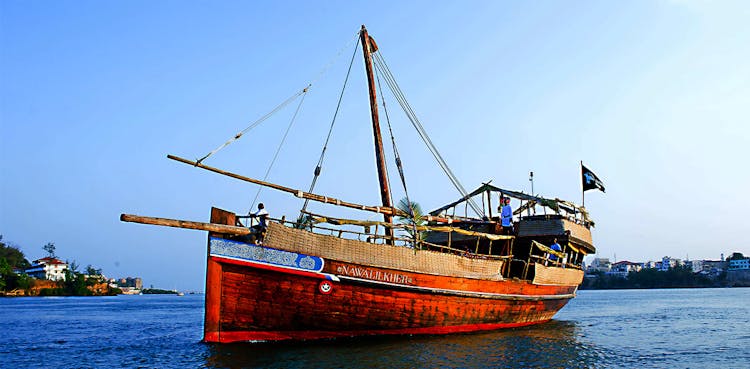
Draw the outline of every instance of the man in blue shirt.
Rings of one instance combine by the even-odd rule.
[[[561,248],[557,241],[556,237],[553,241],[553,244],[549,247],[553,250],[557,251],[561,251]],[[559,258],[555,255],[550,253],[549,258],[550,260],[555,261]]]
[[[501,224],[504,229],[506,229],[506,232],[511,233],[512,231],[512,218],[513,214],[512,209],[510,205],[510,198],[506,197],[503,200],[503,205],[501,209]]]

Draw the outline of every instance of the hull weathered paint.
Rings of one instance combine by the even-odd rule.
[[[362,283],[334,282],[332,291],[326,295],[318,290],[322,279],[222,263],[222,283],[221,317],[215,342],[298,339],[312,339],[366,335],[405,334],[436,334],[474,331],[523,326],[548,321],[570,298],[529,300],[519,299],[493,299],[413,292]]]
[[[350,263],[276,249],[272,246],[261,246],[224,239],[213,233],[209,237],[206,290],[206,319],[204,329],[204,342],[266,341],[270,340],[313,339],[368,335],[409,334],[440,334],[517,327],[546,322],[575,295],[576,285],[540,285],[518,280],[488,280],[412,272]],[[234,215],[215,208],[212,212],[212,223],[234,224]]]

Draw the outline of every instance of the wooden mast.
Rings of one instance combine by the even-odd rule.
[[[383,144],[379,122],[375,80],[373,72],[371,53],[377,51],[377,46],[374,41],[370,38],[364,25],[362,25],[360,34],[368,83],[372,122],[374,138],[377,169],[381,190],[381,198],[383,207],[392,208],[391,197],[388,182]],[[388,243],[391,243],[392,231],[389,227],[385,229]],[[388,223],[392,223],[392,216],[388,214],[384,214],[384,221]]]

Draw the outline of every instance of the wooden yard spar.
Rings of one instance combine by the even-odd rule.
[[[223,170],[173,155],[166,156],[170,159],[234,178],[292,194],[297,197],[334,205],[367,211],[383,214],[387,216],[409,216],[395,207],[383,207],[363,205],[344,201],[334,198],[306,192],[272,183],[263,181]]]

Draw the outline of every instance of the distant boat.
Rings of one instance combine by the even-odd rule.
[[[265,231],[251,229],[241,223],[249,218],[216,208],[211,209],[210,223],[206,223],[123,214],[120,220],[208,231],[204,342],[222,342],[315,339],[350,336],[404,334],[440,334],[517,327],[546,322],[575,295],[584,273],[580,267],[584,256],[595,252],[590,231],[592,224],[584,208],[563,200],[543,198],[484,184],[475,190],[419,219],[410,205],[405,210],[392,206],[380,132],[372,56],[378,48],[363,26],[359,36],[362,44],[369,84],[373,129],[382,203],[378,206],[362,205],[246,177],[175,156],[169,158],[204,169],[290,193],[302,199],[383,214],[383,221],[339,219],[305,212],[297,221],[270,218]],[[499,219],[492,214],[492,198],[513,197],[524,204],[515,210],[515,228],[503,227]],[[532,215],[530,210],[538,206],[550,210],[550,215]],[[477,216],[469,216],[467,208],[476,208],[479,198],[482,204]],[[555,238],[562,247],[560,251],[549,248]],[[393,216],[407,220],[401,223],[394,222]]]
[[[178,291],[177,296],[183,296],[186,295],[182,292],[179,292]]]

